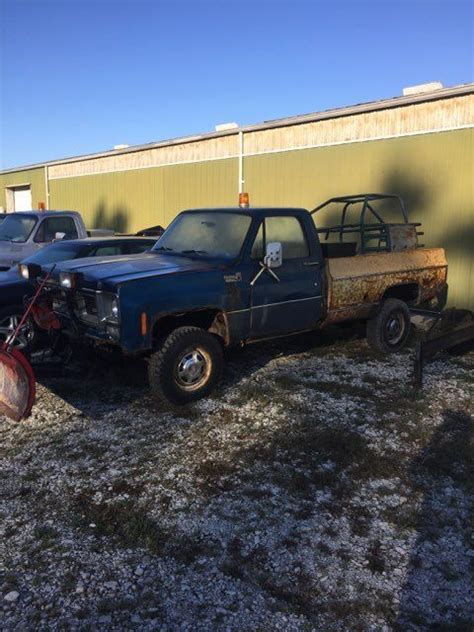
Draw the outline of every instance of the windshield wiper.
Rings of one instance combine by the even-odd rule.
[[[181,254],[208,254],[208,252],[204,250],[203,250],[187,249],[189,250],[185,250],[181,251]]]
[[[160,246],[160,247],[153,249],[156,251],[162,250],[165,251],[172,251],[174,250],[170,247]]]

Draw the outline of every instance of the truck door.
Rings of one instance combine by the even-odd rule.
[[[251,251],[251,257],[254,267],[255,276],[261,273],[251,285],[251,302],[250,337],[254,339],[287,334],[314,328],[320,318],[321,310],[321,264],[319,252],[311,252],[311,246],[299,217],[290,215],[286,216],[267,216],[261,224]],[[277,278],[266,269],[262,271],[266,244],[279,241],[282,245],[282,265],[271,270]]]

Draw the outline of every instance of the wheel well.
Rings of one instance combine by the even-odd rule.
[[[409,304],[414,303],[419,299],[419,285],[416,283],[406,283],[393,286],[387,289],[383,295],[382,300],[385,300],[389,298],[395,298],[403,301]]]
[[[178,327],[187,326],[195,326],[210,332],[221,338],[224,344],[228,345],[228,333],[227,320],[224,313],[216,309],[205,309],[179,314],[173,314],[161,317],[154,323],[153,330],[153,339],[157,340],[165,337]]]

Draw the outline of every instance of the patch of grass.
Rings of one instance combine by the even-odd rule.
[[[427,473],[434,477],[449,477],[472,491],[474,484],[474,421],[472,417],[463,411],[447,410],[443,413],[444,421],[433,436],[430,442],[416,463],[418,469]]]
[[[57,535],[57,531],[52,526],[48,525],[36,525],[33,531],[33,534],[36,539],[40,541],[42,548],[48,548],[52,547],[56,539]]]
[[[17,576],[14,572],[8,571],[0,575],[0,580],[2,584],[3,593],[7,593],[18,588],[19,584],[19,580]]]
[[[314,604],[320,594],[318,587],[314,585],[313,578],[308,574],[301,570],[289,586],[280,582],[285,579],[267,575],[262,573],[258,578],[258,582],[264,590],[279,602],[280,608],[290,612],[310,618],[314,617],[315,611]]]
[[[386,566],[385,560],[382,553],[381,549],[381,545],[379,540],[375,540],[370,547],[366,558],[368,562],[368,568],[374,573],[381,573],[385,570]]]
[[[77,581],[77,573],[70,570],[67,570],[62,579],[62,590],[64,593],[68,593],[72,591],[76,585]]]
[[[460,574],[452,562],[448,561],[443,561],[440,565],[440,569],[444,579],[448,582],[454,581],[460,578]]]
[[[212,555],[216,551],[217,547],[212,543],[208,541],[203,541],[199,538],[186,535],[177,535],[170,540],[166,548],[166,552],[178,561],[186,564],[190,564],[200,557]]]
[[[113,537],[124,547],[143,547],[156,554],[161,554],[170,536],[169,532],[163,528],[148,516],[146,510],[131,500],[116,502],[96,504],[92,502],[90,494],[83,493],[74,498],[73,509],[79,526],[89,530],[89,524],[95,524],[94,533],[101,536]]]
[[[326,380],[328,381],[306,382],[305,386],[313,390],[324,392],[335,398],[357,397],[362,398],[373,397],[373,389],[363,386],[356,385],[344,380],[336,381]]]
[[[385,519],[393,524],[400,529],[403,530],[410,529],[408,530],[418,529],[420,525],[420,514],[419,509],[408,504],[386,509],[382,514]]]
[[[83,451],[86,455],[97,459],[105,455],[109,451],[109,447],[100,443],[84,440],[80,442],[80,446]]]

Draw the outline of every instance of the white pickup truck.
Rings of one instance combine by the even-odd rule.
[[[89,237],[102,237],[114,235],[114,230],[102,229],[87,230],[80,214],[75,211],[36,211],[32,210],[6,214],[0,224],[0,271],[5,271],[51,242],[62,239],[81,239]]]

